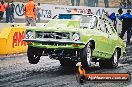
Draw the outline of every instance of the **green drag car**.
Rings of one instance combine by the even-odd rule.
[[[112,24],[106,17],[101,17],[96,15],[88,14],[90,15],[76,14],[59,14],[58,18],[50,20],[44,27],[28,27],[26,30],[26,36],[23,41],[26,41],[28,45],[27,55],[28,57],[29,63],[33,64],[37,64],[39,62],[40,58],[43,54],[47,54],[48,55],[50,59],[55,59],[60,61],[61,66],[72,66],[77,64],[75,63],[81,62],[81,63],[84,68],[88,68],[90,66],[92,62],[99,62],[100,67],[109,67],[113,68],[118,66],[118,62],[119,58],[121,58],[125,52],[125,45],[121,39],[118,35]]]

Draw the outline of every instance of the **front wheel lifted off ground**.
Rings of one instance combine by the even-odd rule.
[[[91,65],[92,59],[92,50],[93,52],[92,48],[92,44],[89,42],[83,50],[82,49],[81,56],[81,63],[83,68],[86,69]]]
[[[39,61],[43,51],[40,49],[30,46],[28,46],[27,54],[29,62],[29,63],[33,64],[37,64]]]

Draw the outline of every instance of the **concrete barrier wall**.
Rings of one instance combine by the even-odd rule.
[[[22,40],[25,36],[25,29],[24,24],[22,25],[21,23],[18,27],[18,24],[14,24],[14,27],[12,27],[9,25],[10,26],[5,26],[2,30],[0,34],[0,55],[3,54],[11,54],[25,52],[27,51],[27,47],[26,42],[23,42]]]
[[[3,29],[6,25],[6,27],[10,27],[10,24],[6,23],[0,23],[0,31],[1,33]]]

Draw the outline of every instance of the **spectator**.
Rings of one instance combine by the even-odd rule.
[[[113,11],[112,15],[111,13],[109,17],[113,23],[114,26],[117,32],[116,26],[117,22],[116,17],[116,15]]]
[[[79,6],[80,4],[80,0],[71,0],[72,6]]]
[[[131,9],[132,7],[132,3],[128,0],[127,1],[127,9]]]
[[[109,0],[104,0],[105,7],[108,8],[109,6]]]
[[[119,6],[119,8],[123,9],[124,8],[125,8],[122,2],[121,2]]]
[[[11,15],[12,17],[11,13],[12,9],[11,11],[11,6],[9,2],[8,3],[6,7],[6,23],[10,23],[8,22],[12,23],[13,22],[12,19]]]
[[[80,6],[80,0],[76,0],[76,6]]]
[[[121,8],[123,9],[127,7],[126,0],[124,0],[120,3],[119,8]]]
[[[74,0],[71,0],[72,7],[73,5],[74,7],[74,2],[75,4]]]
[[[91,6],[89,7],[93,6],[91,5],[91,3],[92,5],[91,0],[87,0],[87,6]]]
[[[15,5],[13,0],[11,2],[11,15],[12,19],[11,17],[13,23],[14,21],[14,13]]]
[[[131,25],[132,21],[132,19],[131,10],[127,10],[127,13],[120,16],[119,19],[122,20],[122,29],[120,37],[123,39],[123,37],[126,31],[127,31],[127,44],[130,44],[131,32],[132,23]]]
[[[119,20],[119,17],[122,15],[123,11],[121,7],[118,11],[118,13],[116,15],[117,24],[116,25],[117,32],[119,33],[119,37],[121,32],[120,31],[122,28],[121,24],[122,26],[122,21]]]
[[[119,18],[123,12],[122,8],[121,7],[118,11],[117,17]]]
[[[91,7],[95,7],[95,6],[94,3],[95,5],[95,0],[91,0]]]
[[[98,7],[98,2],[99,4],[98,0],[93,0],[94,2],[94,7]]]
[[[68,5],[69,4],[69,0],[64,0],[65,4]]]
[[[76,14],[78,13],[78,10],[75,8],[71,10],[71,13]]]
[[[40,18],[41,16],[41,10],[42,10],[39,2],[36,10],[37,18],[37,22],[41,22]]]
[[[91,10],[92,9],[88,9],[87,15],[88,14],[93,14]]]
[[[32,0],[28,0],[28,1],[25,6],[24,9],[24,11],[26,19],[26,26],[29,26],[31,23],[31,26],[36,26],[36,5],[34,1]]]
[[[90,7],[94,7],[94,0],[88,0],[88,6]]]
[[[3,19],[4,12],[6,7],[3,0],[2,2],[1,0],[0,9],[0,21],[4,20]]]
[[[88,6],[88,0],[84,0],[84,6]]]

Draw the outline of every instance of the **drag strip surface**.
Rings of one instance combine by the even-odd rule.
[[[114,83],[87,83],[83,85],[80,85],[76,80],[76,76],[77,68],[75,67],[61,67],[59,61],[49,59],[48,56],[43,56],[38,64],[34,65],[28,63],[27,57],[25,53],[24,55],[18,56],[14,56],[5,58],[1,57],[0,60],[0,87],[123,87],[132,84],[132,80],[131,82],[124,83],[126,82]],[[98,66],[94,66],[90,68],[88,72],[91,73],[125,73],[130,72],[132,75],[132,46],[128,46],[126,50],[126,53],[123,60],[122,58],[120,61],[119,67],[115,69],[102,69]]]

